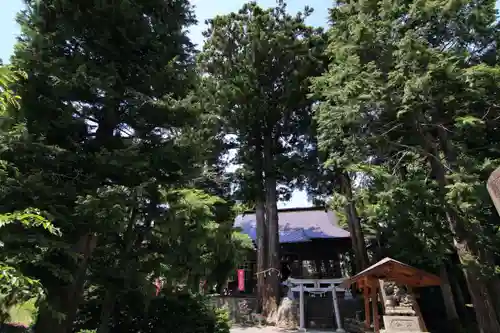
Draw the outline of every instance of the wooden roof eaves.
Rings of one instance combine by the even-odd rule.
[[[343,283],[344,286],[353,284],[365,277],[370,277],[378,279],[382,279],[399,283],[414,287],[433,286],[440,284],[440,277],[400,262],[390,258],[386,258],[371,266]]]

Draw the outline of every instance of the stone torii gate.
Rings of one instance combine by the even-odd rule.
[[[313,294],[324,294],[330,292],[332,293],[334,315],[337,328],[336,332],[341,333],[346,333],[342,326],[342,321],[340,317],[339,307],[337,295],[337,291],[345,292],[348,298],[350,295],[350,290],[338,286],[346,280],[345,278],[333,279],[308,279],[288,278],[287,283],[292,291],[299,292],[299,327],[303,332],[305,329],[305,324],[304,293],[307,292]],[[313,285],[313,287],[309,287],[306,285]]]

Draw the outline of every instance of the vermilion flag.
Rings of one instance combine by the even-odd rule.
[[[238,290],[240,291],[244,291],[245,289],[245,282],[244,277],[245,279],[245,273],[244,269],[240,269],[237,271],[238,281]]]

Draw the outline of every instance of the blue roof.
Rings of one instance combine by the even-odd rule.
[[[326,212],[323,210],[306,210],[302,211],[280,211],[278,215],[279,225],[279,239],[280,243],[294,243],[309,242],[313,239],[323,239],[350,238],[350,233],[337,226],[332,219],[337,218],[330,212]],[[256,227],[255,214],[248,214],[238,216],[234,224],[235,227],[241,228],[242,232],[248,235],[252,240],[256,241]]]

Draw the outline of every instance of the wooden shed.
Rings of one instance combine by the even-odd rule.
[[[390,281],[401,285],[405,285],[411,293],[412,288],[434,286],[440,285],[441,282],[439,277],[435,275],[411,266],[390,258],[385,258],[352,277],[343,282],[342,286],[347,287],[355,283],[359,289],[363,289],[365,308],[365,328],[370,328],[371,324],[370,297],[372,302],[373,327],[375,332],[380,332],[380,323],[378,311],[378,300],[379,292],[383,301],[382,306],[386,315],[388,314],[385,310],[385,291],[380,289],[382,281]],[[413,302],[413,309],[417,318],[418,316],[419,325],[422,331],[426,330],[424,322],[417,302]]]

